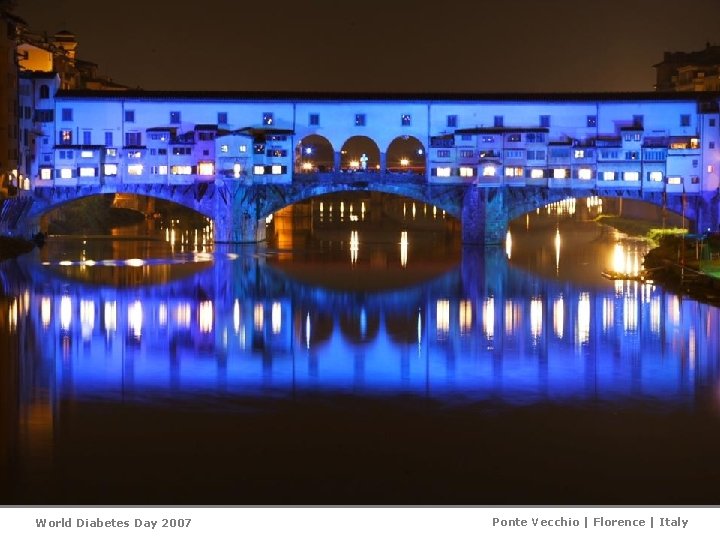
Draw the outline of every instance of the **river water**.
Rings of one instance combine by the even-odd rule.
[[[2,418],[0,503],[31,504],[717,504],[716,482],[720,477],[720,314],[717,308],[667,292],[651,283],[605,280],[602,270],[639,271],[647,245],[577,216],[572,202],[514,222],[505,245],[482,249],[462,247],[456,225],[437,209],[402,200],[372,216],[372,201],[350,203],[337,198],[279,215],[268,225],[273,240],[262,246],[212,246],[210,228],[184,231],[180,224],[138,238],[138,230],[116,231],[114,238],[52,238],[43,249],[0,265],[0,327]]]

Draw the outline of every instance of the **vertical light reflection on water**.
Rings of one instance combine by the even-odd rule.
[[[559,273],[560,252],[561,246],[561,238],[559,228],[557,228],[554,240],[555,254],[555,262],[556,274]]]
[[[41,322],[43,329],[47,329],[51,323],[52,305],[50,297],[42,297],[41,302]]]
[[[281,330],[282,313],[281,304],[278,302],[273,302],[271,308],[271,328],[274,335],[280,334]]]
[[[436,323],[437,339],[441,341],[447,338],[450,326],[450,302],[446,299],[442,299],[436,301]]]
[[[554,301],[553,308],[553,330],[556,336],[560,339],[562,339],[564,334],[564,323],[565,311],[564,300],[562,296],[560,296]]]
[[[591,316],[590,297],[588,292],[582,292],[579,296],[578,302],[576,343],[579,345],[585,345],[589,342]]]
[[[508,230],[506,234],[505,245],[505,252],[508,259],[509,260],[511,259],[512,255],[512,236],[510,230]]]
[[[137,340],[142,336],[143,317],[143,311],[142,304],[138,299],[128,307],[127,319],[129,328],[132,330],[133,335]]]
[[[70,297],[66,295],[61,297],[60,308],[60,317],[61,329],[67,332],[70,328],[72,320],[72,301]]]
[[[460,331],[461,335],[465,335],[471,332],[473,316],[472,311],[472,303],[469,299],[465,299],[460,301],[459,308],[459,319]]]
[[[408,260],[408,236],[407,231],[401,231],[400,250],[400,259],[402,267],[406,267]]]
[[[533,298],[530,303],[530,330],[533,341],[537,341],[542,333],[543,317],[543,303],[541,298]]]
[[[494,336],[495,320],[495,303],[493,297],[489,297],[484,300],[483,307],[483,330],[487,339],[492,340]]]
[[[80,311],[81,333],[83,341],[87,341],[91,338],[94,327],[95,319],[95,305],[93,300],[83,299],[80,303]]]

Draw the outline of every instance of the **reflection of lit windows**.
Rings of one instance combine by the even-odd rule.
[[[651,171],[653,172],[649,172],[648,177],[649,181],[656,182],[662,182],[663,178],[663,173],[659,171]]]
[[[51,168],[43,167],[45,168],[40,168],[40,178],[43,180],[51,180],[52,178],[52,170]]]
[[[483,306],[483,330],[486,335],[487,339],[492,339],[494,335],[495,315],[494,298],[490,297],[485,300]]]
[[[461,300],[459,307],[459,322],[460,330],[461,334],[467,334],[471,330],[472,326],[472,304],[470,300]]]
[[[474,177],[475,173],[475,169],[471,167],[461,167],[459,168],[460,176],[463,177]]]
[[[276,335],[281,332],[281,323],[282,317],[281,304],[278,302],[273,302],[271,310],[271,321],[272,333]]]
[[[437,176],[440,177],[450,177],[451,175],[451,168],[449,167],[438,167],[437,170]]]
[[[118,165],[116,164],[104,164],[104,175],[107,176],[116,176],[118,171]]]
[[[563,168],[557,168],[553,169],[553,178],[556,179],[566,179],[567,177],[567,170]]]
[[[530,326],[531,336],[536,339],[539,337],[542,332],[542,313],[543,309],[542,300],[538,299],[532,299],[530,305]]]
[[[127,170],[128,170],[128,174],[132,176],[137,176],[142,175],[143,171],[143,165],[141,164],[129,164]]]
[[[253,170],[253,174],[256,175],[264,175],[265,171],[265,167],[262,165],[254,165]]]
[[[210,176],[214,175],[214,162],[200,162],[198,165],[198,174],[201,176]]]
[[[92,167],[81,167],[79,170],[79,176],[82,177],[95,177],[96,175],[96,169]]]
[[[578,178],[581,180],[591,180],[593,176],[592,171],[592,169],[588,168],[582,168],[578,170]]]
[[[61,168],[60,171],[60,178],[63,179],[70,179],[73,177],[72,173],[72,169],[68,168]]]
[[[591,311],[590,306],[590,298],[588,293],[585,292],[580,294],[578,302],[577,323],[577,341],[579,344],[583,344],[587,343],[589,339]]]
[[[254,326],[255,330],[259,332],[262,331],[264,324],[264,306],[258,302],[254,307],[253,316]]]
[[[604,171],[603,174],[603,180],[608,181],[614,181],[616,178],[616,172],[614,171]]]
[[[639,179],[639,172],[635,171],[625,171],[623,174],[623,180],[626,181],[638,181]]]
[[[205,333],[209,333],[212,331],[213,323],[213,306],[212,301],[207,300],[200,303],[198,310],[198,320],[199,328],[200,332]]]
[[[436,328],[438,341],[446,338],[449,331],[450,319],[450,304],[449,300],[438,300],[436,303]]]
[[[189,304],[183,304],[176,307],[175,317],[176,321],[179,326],[187,328],[190,326],[191,318],[191,308]]]
[[[555,300],[553,307],[553,328],[554,332],[559,339],[563,339],[564,329],[564,301],[562,297],[560,297]]]

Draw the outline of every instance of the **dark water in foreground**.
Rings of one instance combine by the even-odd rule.
[[[715,308],[671,294],[649,284],[606,281],[599,272],[637,268],[647,247],[589,222],[514,226],[510,246],[486,250],[465,249],[442,227],[406,232],[345,224],[347,229],[279,230],[277,242],[263,248],[216,247],[178,246],[163,241],[53,240],[40,252],[0,265],[1,503],[23,504],[717,504],[720,475],[720,312]]]

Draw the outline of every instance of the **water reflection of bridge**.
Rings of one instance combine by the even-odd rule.
[[[720,319],[716,309],[638,283],[581,289],[511,269],[498,251],[466,252],[458,268],[428,283],[396,291],[369,293],[336,292],[289,280],[259,259],[242,257],[234,260],[218,256],[214,265],[190,277],[163,285],[125,290],[68,280],[43,267],[5,262],[1,277],[5,290],[13,293],[11,332],[19,333],[23,399],[30,400],[39,385],[56,399],[139,397],[167,391],[251,394],[270,392],[351,391],[363,393],[408,392],[440,398],[498,399],[519,402],[553,399],[606,399],[651,397],[666,401],[688,400],[699,386],[716,381]]]

